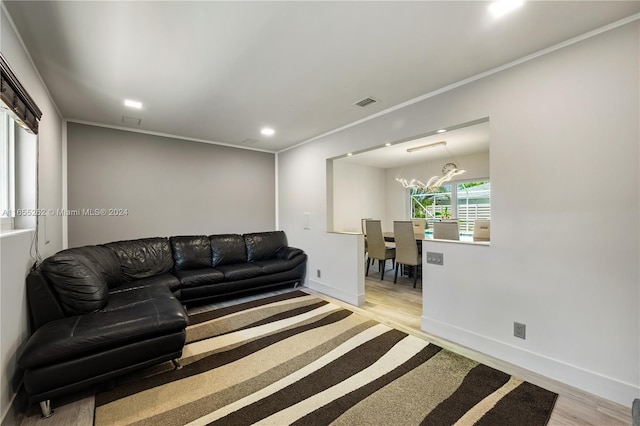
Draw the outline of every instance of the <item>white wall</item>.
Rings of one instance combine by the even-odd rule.
[[[0,374],[2,378],[0,389],[0,413],[2,420],[11,423],[8,415],[10,404],[15,395],[20,378],[15,366],[15,360],[17,352],[26,339],[28,326],[25,291],[25,278],[33,261],[30,254],[33,231],[17,235],[0,237],[0,255],[1,259],[0,282],[0,321],[2,325],[0,340]],[[0,13],[0,50],[16,74],[23,86],[41,110],[43,114],[39,129],[38,141],[39,145],[39,207],[46,209],[62,209],[62,120],[46,89],[29,59],[2,5]],[[46,233],[42,217],[39,233],[39,250],[44,258],[62,249],[62,217],[49,217],[46,224]],[[25,198],[34,198],[34,194],[25,194]],[[33,152],[33,146],[27,146],[27,151]]]
[[[327,232],[327,182],[325,178],[327,166],[326,159],[336,155],[326,155],[322,153],[324,147],[320,144],[308,144],[297,149],[285,152],[286,161],[280,160],[282,154],[278,154],[278,188],[285,190],[278,193],[279,221],[279,229],[286,231],[290,246],[303,248],[308,255],[307,272],[304,283],[309,287],[334,296],[349,303],[357,305],[364,303],[364,239],[362,234],[344,234]],[[309,229],[305,229],[305,216],[309,214]],[[316,276],[319,269],[321,277]]]
[[[333,160],[334,231],[361,232],[361,218],[371,218],[385,220],[386,200],[386,176],[385,169],[353,164],[338,160]]]
[[[294,242],[309,253],[311,269],[323,269],[322,289],[335,296],[356,299],[361,291],[353,276],[360,267],[355,245],[326,234],[326,159],[476,119],[489,116],[491,131],[490,174],[492,185],[492,240],[490,248],[431,242],[445,255],[445,266],[438,269],[425,268],[422,329],[626,405],[640,395],[640,272],[638,267],[640,234],[639,123],[639,25],[633,22],[390,113],[279,154],[278,191],[279,224]],[[614,218],[591,206],[603,193],[619,204]],[[513,321],[526,322],[528,335],[527,341],[512,337]],[[302,212],[309,212],[315,221],[311,231],[302,230]],[[359,238],[341,234],[343,240]]]
[[[15,233],[10,236],[5,236],[0,239],[0,334],[1,347],[0,360],[2,371],[0,375],[0,387],[2,418],[13,416],[13,413],[9,414],[9,406],[17,391],[22,379],[16,364],[17,355],[22,345],[29,336],[29,328],[27,318],[26,292],[24,287],[25,277],[33,261],[29,255],[33,234],[33,230],[20,233]]]
[[[244,233],[274,230],[275,226],[275,154],[82,124],[69,122],[67,126],[68,206],[69,210],[106,209],[107,216],[68,216],[69,247],[146,237],[180,235],[207,235],[219,233]],[[109,209],[122,209],[123,215],[108,215]]]

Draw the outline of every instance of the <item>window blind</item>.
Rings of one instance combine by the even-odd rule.
[[[33,100],[22,86],[1,52],[0,55],[0,99],[17,122],[21,126],[34,134],[38,134],[38,126],[42,113]]]

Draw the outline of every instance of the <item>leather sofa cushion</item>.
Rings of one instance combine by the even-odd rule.
[[[142,287],[116,293],[112,293],[107,306],[99,311],[49,322],[38,329],[27,342],[18,359],[19,365],[26,369],[58,363],[91,354],[184,329],[188,323],[187,315],[180,301],[174,298],[166,287]]]
[[[83,314],[99,310],[107,304],[108,298],[108,288],[107,283],[93,259],[77,251],[64,250],[44,260],[41,267],[52,284],[60,302],[62,308],[66,315],[74,315]]]
[[[277,255],[278,259],[290,260],[293,259],[298,256],[304,254],[304,253],[301,249],[290,247],[282,247],[282,248],[278,250]]]
[[[170,246],[167,238],[158,237],[116,242],[105,244],[105,246],[114,251],[119,260],[123,276],[125,281],[132,281],[170,272],[173,268],[173,260]]]
[[[261,267],[251,263],[240,263],[242,264],[224,265],[220,265],[216,268],[223,273],[225,281],[234,281],[246,279],[256,277],[264,274]]]
[[[183,270],[174,272],[182,286],[183,287],[196,287],[205,285],[214,284],[222,282],[225,278],[223,272],[212,268],[204,268],[206,269],[188,270]]]
[[[247,260],[250,262],[273,259],[277,257],[277,252],[288,245],[286,236],[283,231],[273,231],[271,232],[267,232],[247,234],[243,235],[247,252]]]
[[[181,284],[178,278],[174,275],[169,273],[165,273],[160,275],[146,278],[134,281],[127,282],[111,290],[111,292],[114,292],[146,286],[163,286],[169,288],[173,292],[180,289]]]
[[[212,254],[212,265],[215,269],[219,265],[227,265],[247,262],[247,254],[243,237],[237,234],[223,234],[219,235],[213,235],[209,236]]]
[[[272,274],[286,271],[290,270],[294,268],[301,263],[305,261],[306,256],[303,254],[297,256],[290,259],[274,259],[255,262],[254,261],[254,265],[259,266],[262,270],[262,274]]]
[[[169,238],[173,254],[174,264],[175,270],[198,269],[212,267],[212,255],[210,242],[208,236],[174,236]]]

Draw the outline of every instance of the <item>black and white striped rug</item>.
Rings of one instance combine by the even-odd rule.
[[[296,291],[191,316],[181,370],[173,371],[169,363],[123,378],[114,389],[96,395],[95,425],[291,425],[546,425],[556,399],[556,394],[504,373],[443,349],[420,338],[405,333],[303,292]]]

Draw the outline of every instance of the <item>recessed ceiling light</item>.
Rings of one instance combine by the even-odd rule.
[[[142,103],[137,101],[129,100],[125,100],[124,103],[125,106],[133,108],[140,109],[142,108]]]
[[[353,155],[353,153],[349,152],[351,153],[347,153],[347,157],[348,155],[349,157]]]
[[[386,143],[385,146],[387,147],[391,146],[391,143]]]
[[[443,133],[448,131],[445,129],[440,129],[435,133]]]
[[[500,17],[514,10],[523,5],[524,0],[499,0],[494,2],[489,5],[489,9],[495,17]]]
[[[275,130],[271,128],[262,128],[261,130],[261,134],[267,136],[271,136],[275,134]]]

